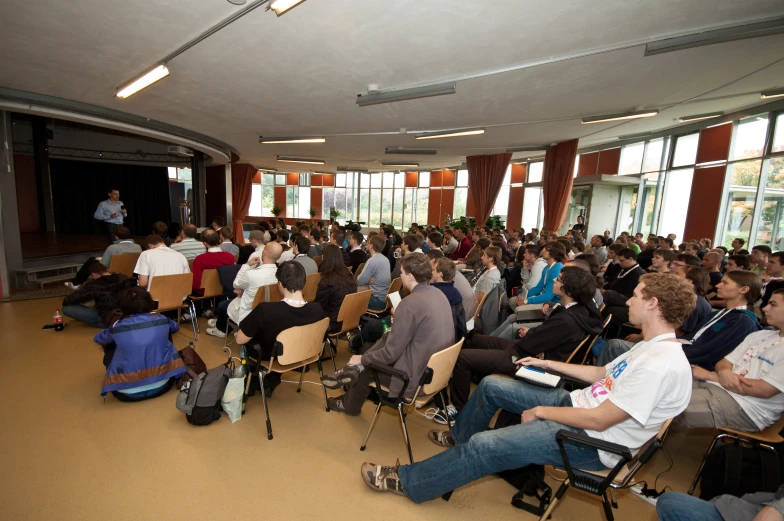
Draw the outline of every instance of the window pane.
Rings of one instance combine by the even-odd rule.
[[[275,184],[281,186],[285,186],[286,184],[286,175],[284,174],[276,174],[275,179]]]
[[[347,188],[346,193],[346,203],[345,212],[344,214],[347,221],[349,219],[354,220],[358,220],[356,214],[356,206],[355,202],[356,198],[356,190]]]
[[[503,182],[503,185],[509,185],[511,182],[511,172],[512,168],[510,163],[507,168]]]
[[[399,189],[401,189],[405,187],[405,173],[403,172],[398,172],[394,174],[394,188]]]
[[[529,164],[528,171],[528,183],[536,183],[542,181],[543,173],[543,162],[537,162]]]
[[[778,157],[770,159],[762,211],[756,236],[755,243],[768,245],[775,251],[784,249],[784,158]]]
[[[642,172],[649,172],[661,170],[662,159],[662,155],[664,151],[665,143],[665,138],[660,138],[648,142],[646,151],[644,163],[642,168]]]
[[[774,134],[772,152],[779,152],[784,151],[784,113],[778,114],[775,124],[775,129]]]
[[[730,181],[728,200],[728,207],[726,211],[726,221],[723,229],[725,230],[722,244],[730,249],[732,241],[736,238],[743,238],[748,244],[751,228],[754,208],[761,167],[761,160],[751,160],[728,165]]]
[[[301,219],[310,219],[310,215],[309,211],[311,206],[310,202],[311,188],[306,186],[307,187],[299,187],[298,191],[299,195],[299,212],[298,217]]]
[[[346,187],[354,187],[355,185],[355,180],[356,174],[355,172],[351,172],[346,174]]]
[[[360,179],[361,187],[364,188],[369,188],[370,186],[370,174],[366,173],[361,173],[360,175]]]
[[[396,228],[402,228],[403,224],[403,215],[404,193],[404,188],[396,188],[394,191],[393,220],[392,223]],[[396,175],[396,182],[397,180],[397,173]]]
[[[335,188],[323,188],[322,197],[322,219],[328,219],[330,210],[335,204]]]
[[[252,190],[249,211],[249,216],[261,216],[262,206],[262,189],[261,185],[257,184],[252,184]]]
[[[696,159],[697,147],[699,139],[699,133],[695,133],[677,138],[673,163],[673,167],[675,167],[694,164]]]
[[[429,192],[429,188],[418,188],[417,193],[416,210],[412,222],[416,222],[423,225],[427,223],[428,214]],[[429,182],[429,171],[427,174]]]
[[[273,216],[272,209],[274,205],[274,186],[270,185],[262,185],[262,206],[260,215],[266,217]]]
[[[335,185],[338,187],[345,187],[346,185],[346,174],[344,173],[337,173],[335,179]]]
[[[416,219],[413,218],[414,210],[414,193],[416,189],[412,188],[405,188],[405,200],[403,216],[404,221],[402,226],[404,230],[406,228]]]
[[[373,227],[379,227],[381,220],[381,190],[373,189],[375,190],[370,190],[370,213],[368,222],[368,226]]]
[[[267,185],[274,185],[274,175],[272,174],[265,173],[263,174],[262,175],[262,184]]]
[[[656,188],[659,172],[655,172],[644,175],[645,181],[644,191],[642,199],[643,203],[642,209],[643,213],[640,229],[640,232],[646,236],[651,233],[655,233],[657,224],[653,222],[653,218]],[[659,203],[659,209],[661,206],[661,197]]]
[[[768,123],[767,115],[763,115],[740,120],[735,130],[732,148],[730,155],[730,160],[744,159],[762,156]]]
[[[634,144],[622,146],[621,152],[620,163],[618,175],[622,175],[637,174],[641,172],[641,168],[645,146],[645,143],[636,143]]]
[[[522,227],[529,231],[533,228],[539,228],[539,219],[538,221],[540,201],[542,194],[542,187],[526,187],[524,190],[523,213],[522,218]]]
[[[286,216],[291,218],[298,216],[298,187],[294,186],[287,186],[286,191],[287,195],[286,212]]]
[[[392,209],[393,189],[382,189],[381,208],[381,221],[387,224],[391,223],[392,219]]]
[[[635,214],[637,206],[639,187],[637,186],[624,186],[621,191],[621,205],[620,214],[619,231],[633,232],[633,226]]]
[[[420,172],[419,175],[419,187],[429,187],[430,185],[430,172]]]
[[[683,242],[686,218],[689,202],[694,169],[684,169],[668,172],[666,181],[664,199],[659,228],[662,235],[676,234],[676,242]]]
[[[456,188],[454,195],[454,205],[452,218],[466,217],[466,213],[468,188]]]
[[[575,158],[575,161],[573,174],[573,178],[575,178],[578,176],[579,164],[580,155],[578,153]]]
[[[458,170],[457,175],[457,179],[456,186],[465,187],[468,185],[468,171],[466,170]]]
[[[359,214],[357,220],[360,221],[369,222],[370,193],[370,189],[360,189],[360,195]]]
[[[171,179],[176,180],[177,178],[177,168],[175,167],[169,167],[167,168],[168,174],[168,178]]]
[[[509,194],[510,188],[507,184],[507,186],[502,186],[500,190],[492,211],[493,216],[499,215],[502,220],[507,221],[507,214],[509,203]]]
[[[392,172],[383,172],[383,180],[382,184],[383,188],[392,188],[394,184],[394,173]]]
[[[379,173],[372,173],[374,174],[370,174],[371,182],[371,188],[381,188],[381,174]]]
[[[347,190],[344,188],[335,188],[335,193],[334,197],[335,205],[335,209],[341,213],[339,219],[344,220],[346,215],[346,198]]]

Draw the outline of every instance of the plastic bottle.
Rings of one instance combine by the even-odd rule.
[[[63,318],[58,307],[56,310],[54,314],[53,315],[53,322],[55,327],[55,331],[61,331],[64,329]]]
[[[243,378],[246,376],[247,372],[247,363],[246,359],[242,359],[240,365],[235,368],[234,373],[234,378]]]

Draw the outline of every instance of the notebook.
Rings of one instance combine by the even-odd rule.
[[[519,370],[517,371],[515,376],[527,382],[546,387],[556,388],[560,382],[561,377],[544,372],[543,370],[527,366],[521,366]]]
[[[400,292],[395,292],[388,295],[389,300],[393,308],[396,309],[397,305],[400,303],[401,299]]]

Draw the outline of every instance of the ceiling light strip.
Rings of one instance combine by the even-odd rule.
[[[385,154],[389,154],[392,155],[396,154],[405,155],[436,155],[438,150],[432,149],[418,149],[398,147],[387,147],[385,150]]]
[[[646,111],[641,111],[594,116],[583,118],[582,117],[581,124],[587,124],[607,122],[636,119],[656,116],[660,112],[657,110],[644,110]]]
[[[716,112],[686,116],[684,116],[679,118],[679,122],[691,122],[714,118],[723,116],[725,112],[718,111],[720,112]]]
[[[324,160],[315,159],[311,158],[303,158],[287,156],[277,156],[277,161],[282,162],[298,163],[313,164],[321,165],[326,164]]]
[[[261,135],[258,143],[265,144],[310,144],[325,143],[327,138],[321,137],[275,137],[265,138]]]
[[[116,96],[125,99],[169,75],[169,70],[165,63],[160,63],[132,80],[124,84],[117,88]]]
[[[474,129],[456,130],[436,132],[420,134],[415,137],[415,139],[420,140],[435,139],[455,137],[459,137],[484,134],[486,129],[481,128],[479,129]]]
[[[358,94],[356,98],[356,102],[358,106],[362,107],[379,104],[430,97],[456,93],[456,83],[447,83],[431,85],[419,87],[396,89],[391,89],[372,93]]]
[[[767,91],[761,92],[761,97],[762,99],[766,99],[780,97],[784,96],[784,88],[779,88],[781,89],[775,89]]]
[[[304,2],[306,0],[273,0],[268,7],[267,10],[273,10],[278,18],[290,10]]]
[[[771,35],[784,33],[784,17],[770,20],[699,32],[677,37],[663,39],[646,44],[644,56],[648,56],[703,46]]]

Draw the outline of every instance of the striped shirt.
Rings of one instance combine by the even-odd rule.
[[[191,238],[184,238],[181,242],[172,244],[170,248],[182,254],[188,261],[193,260],[199,255],[206,252],[206,249],[203,243]]]

